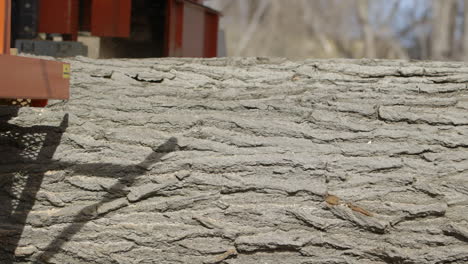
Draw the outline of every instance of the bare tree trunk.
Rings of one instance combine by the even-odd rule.
[[[458,23],[455,32],[455,10],[449,8],[461,7],[464,0],[414,0],[414,8],[402,7],[402,0],[354,0],[350,1],[336,0],[299,0],[295,1],[273,0],[209,0],[223,3],[224,25],[228,33],[229,53],[237,56],[241,55],[282,56],[292,58],[317,57],[334,57],[405,58],[409,57],[430,59],[433,55],[439,58],[461,59],[464,55],[464,46],[461,31],[462,23]],[[430,30],[434,23],[434,31]],[[454,32],[458,34],[454,40]]]
[[[419,57],[417,57],[418,59],[427,60],[430,58],[430,50],[429,46],[430,42],[430,38],[428,34],[421,32],[420,34],[419,32],[417,36],[418,46],[420,50],[419,53]]]
[[[245,28],[248,26],[250,17],[250,11],[251,5],[250,1],[246,0],[239,0],[238,2],[240,13],[240,17],[241,25],[244,29]]]
[[[249,25],[241,40],[239,44],[236,52],[236,56],[241,56],[247,45],[253,36],[257,29],[260,22],[261,18],[265,11],[271,3],[270,1],[265,0],[261,0],[261,1],[254,14],[253,15]]]
[[[320,45],[326,54],[330,54],[334,51],[323,28],[321,29],[320,17],[319,17],[313,12],[315,3],[311,2],[307,0],[302,0],[301,5],[302,3],[303,15],[303,20],[304,22],[312,33],[318,40]]]
[[[464,0],[464,29],[463,44],[462,43],[463,49],[463,59],[464,61],[468,61],[468,0]]]
[[[432,44],[431,51],[432,59],[438,60],[442,60],[451,58],[452,54],[452,50],[454,38],[455,21],[456,9],[456,0],[433,0],[433,21]]]
[[[364,37],[365,47],[365,51],[364,53],[366,58],[375,58],[376,56],[375,37],[374,31],[369,21],[370,12],[369,7],[370,9],[369,0],[358,0],[358,17],[360,22],[362,26]]]

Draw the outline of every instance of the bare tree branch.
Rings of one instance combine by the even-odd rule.
[[[463,38],[463,59],[464,61],[468,61],[468,0],[464,0],[464,19]]]
[[[363,29],[365,48],[365,56],[368,58],[375,58],[376,56],[375,41],[375,36],[374,31],[369,21],[370,19],[369,18],[370,14],[369,9],[370,7],[369,0],[359,0],[357,1],[358,13],[358,18],[361,24]]]

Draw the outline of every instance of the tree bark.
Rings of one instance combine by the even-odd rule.
[[[45,109],[23,108],[15,118],[13,109],[0,109],[0,264],[87,263],[295,263],[441,263],[467,263],[468,226],[465,220],[468,201],[466,179],[468,155],[468,110],[466,78],[467,64],[457,63],[351,60],[310,60],[297,62],[264,58],[191,59],[99,60],[78,58],[68,60],[72,65],[72,99],[67,102],[53,102]]]

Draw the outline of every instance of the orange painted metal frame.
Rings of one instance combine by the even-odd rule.
[[[0,54],[10,54],[10,50],[11,26],[11,0],[9,1],[4,0],[0,1]]]
[[[29,58],[10,55],[10,44],[11,0],[0,0],[0,98],[9,99],[33,99],[32,106],[45,106],[47,99],[69,99],[69,76],[70,65],[66,63],[46,60]]]
[[[39,3],[39,24],[38,31],[45,33],[55,33],[62,34],[66,35],[67,40],[71,40],[76,41],[77,39],[79,27],[79,0],[40,0]]]
[[[132,0],[40,0],[39,32],[48,33],[59,33],[65,36],[71,36],[71,40],[76,40],[78,30],[90,31],[92,35],[102,37],[116,37],[129,38],[131,33]],[[203,5],[203,0],[157,0],[166,2],[166,14],[163,57],[217,57],[218,30],[220,13]]]
[[[182,1],[172,0],[167,0],[166,12],[165,39],[164,57],[179,57],[183,56],[182,50],[183,44],[183,23],[184,9],[184,5]]]
[[[166,27],[164,57],[217,57],[217,52],[219,19],[220,13],[203,5],[201,0],[166,0]]]
[[[208,58],[217,57],[218,49],[218,43],[219,21],[219,14],[214,13],[210,12],[206,12],[205,15],[205,33],[204,46],[205,48],[204,53],[204,57]]]
[[[59,62],[8,55],[0,55],[0,83],[1,87],[0,96],[2,98],[53,99],[68,99],[69,95],[69,80],[66,76],[64,79],[64,63]]]
[[[76,41],[79,30],[90,31],[94,36],[107,37],[130,37],[131,15],[132,0],[41,0],[39,3],[40,16],[39,17],[39,26],[38,31],[42,33],[56,33],[63,34],[66,39]],[[80,14],[80,4],[83,8]]]
[[[95,1],[92,1],[91,18],[91,32],[93,36],[112,37],[119,37],[126,38],[130,37],[131,23],[131,18],[132,0],[99,0]]]

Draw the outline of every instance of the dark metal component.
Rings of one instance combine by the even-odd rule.
[[[16,40],[15,46],[18,50],[18,52],[36,55],[40,55],[56,57],[66,57],[83,56],[87,56],[88,49],[85,45],[80,42],[68,41],[63,41],[59,42],[55,41],[33,40]]]
[[[32,39],[37,37],[38,33],[38,21],[39,9],[38,0],[13,0],[12,3],[12,34],[11,38],[12,47],[16,39]]]
[[[85,31],[90,32],[91,30],[91,26],[92,6],[92,0],[80,0],[79,3],[79,30],[81,31]]]

